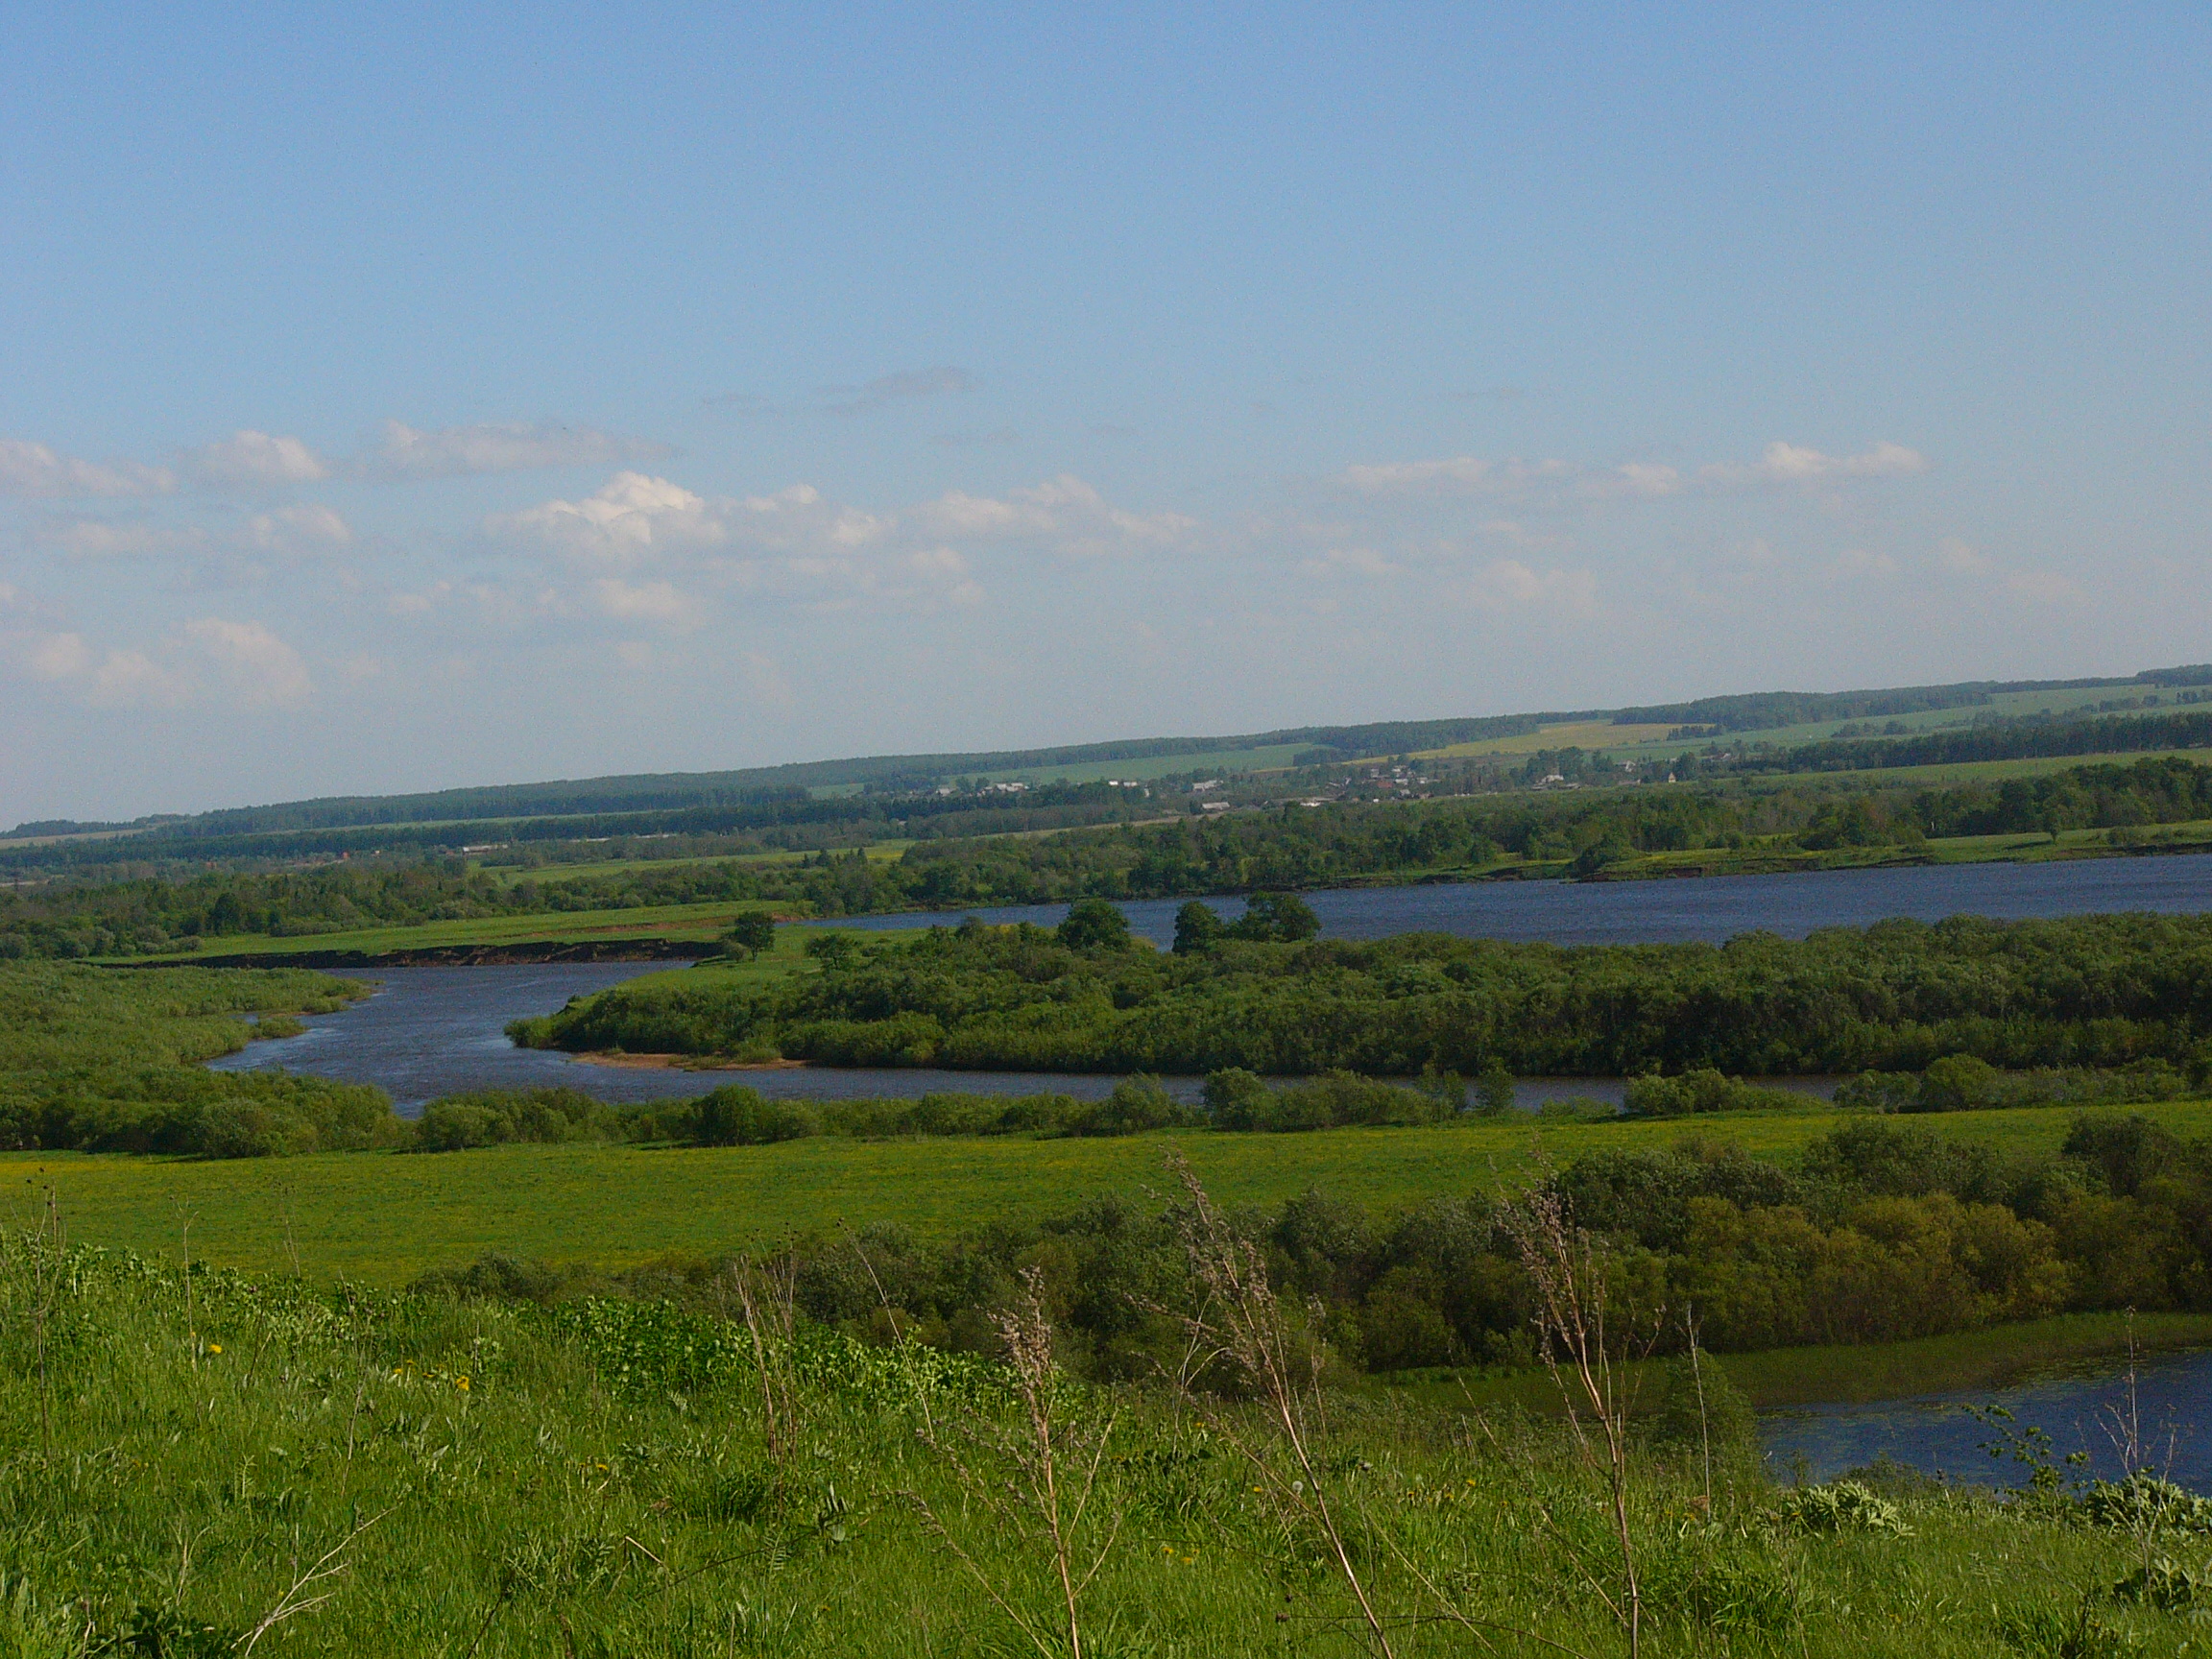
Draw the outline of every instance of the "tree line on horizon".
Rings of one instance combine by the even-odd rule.
[[[510,881],[457,859],[327,864],[301,869],[0,889],[0,959],[148,954],[240,936],[310,939],[334,932],[444,921],[750,901],[819,917],[992,904],[1233,895],[1488,869],[1515,859],[1588,876],[1649,854],[1906,847],[1943,837],[2145,827],[2212,818],[2212,768],[2175,756],[2077,767],[2044,777],[1942,786],[1639,789],[1283,808],[1015,837],[918,841],[894,861],[867,858],[861,849],[819,852],[786,865],[730,860],[564,877],[529,872]]]

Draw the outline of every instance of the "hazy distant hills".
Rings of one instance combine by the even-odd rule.
[[[1262,771],[1417,752],[1534,733],[1549,726],[1572,723],[1682,727],[1684,739],[1879,719],[1974,707],[2008,693],[2212,685],[2212,664],[2147,670],[2129,677],[1996,682],[1824,692],[1767,691],[1630,708],[1296,728],[1230,735],[1149,737],[1026,750],[868,757],[712,772],[652,774],[459,788],[405,795],[325,798],[115,823],[51,821],[19,825],[0,840],[88,835],[129,838],[141,857],[189,857],[204,843],[222,842],[227,854],[258,838],[383,827],[486,824],[554,818],[579,820],[575,833],[591,833],[627,815],[711,814],[729,808],[770,808],[782,802],[793,818],[806,816],[802,803],[830,793],[925,793],[959,780],[1027,778],[1048,781],[1112,764],[1148,762],[1144,775],[1191,770]]]

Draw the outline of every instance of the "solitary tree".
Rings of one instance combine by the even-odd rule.
[[[761,912],[753,912],[738,916],[724,936],[725,945],[733,952],[742,951],[749,960],[773,949],[775,927],[772,916]]]
[[[1248,900],[1246,914],[1229,931],[1236,937],[1252,940],[1289,943],[1312,938],[1318,931],[1318,919],[1310,907],[1294,894],[1256,893]]]
[[[1187,955],[1207,951],[1228,931],[1226,926],[1213,907],[1193,899],[1182,905],[1177,912],[1173,947],[1173,953]]]
[[[1130,940],[1129,923],[1121,910],[1106,899],[1090,898],[1076,901],[1055,932],[1059,943],[1072,950],[1107,949],[1118,950],[1126,948]]]

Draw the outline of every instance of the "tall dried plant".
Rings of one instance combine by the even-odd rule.
[[[1043,1275],[1033,1267],[1021,1275],[1021,1290],[1010,1307],[992,1317],[1002,1345],[1017,1413],[1012,1428],[979,1417],[966,1424],[958,1446],[943,1440],[926,1421],[923,1436],[946,1460],[969,1503],[989,1516],[1019,1542],[1041,1548],[1055,1611],[1048,1621],[1037,1615],[1017,1577],[997,1577],[920,1493],[908,1493],[927,1526],[989,1599],[1041,1654],[1081,1659],[1084,1651],[1084,1599],[1118,1539],[1123,1514],[1100,1484],[1116,1418],[1086,1413],[1055,1365],[1051,1326],[1045,1310]]]
[[[796,1293],[799,1263],[795,1253],[786,1247],[757,1258],[747,1256],[728,1269],[753,1349],[766,1448],[771,1460],[781,1465],[798,1442],[801,1425],[798,1390],[793,1369],[797,1325]]]
[[[1283,1520],[1318,1537],[1351,1596],[1366,1635],[1377,1653],[1395,1659],[1386,1618],[1347,1540],[1345,1520],[1318,1457],[1318,1439],[1326,1431],[1318,1345],[1299,1340],[1269,1283],[1264,1257],[1218,1210],[1189,1165],[1179,1155],[1169,1158],[1169,1169],[1186,1195],[1178,1219],[1182,1242],[1198,1299],[1195,1309],[1182,1316],[1189,1338],[1177,1380],[1185,1398],[1207,1418],[1215,1434],[1242,1455]],[[1267,1432],[1257,1436],[1219,1406],[1202,1382],[1227,1369],[1259,1402]]]
[[[1622,1560],[1619,1588],[1608,1588],[1598,1574],[1584,1574],[1627,1635],[1632,1659],[1641,1652],[1642,1596],[1630,1520],[1629,1413],[1634,1393],[1630,1358],[1645,1357],[1656,1343],[1657,1324],[1635,1354],[1634,1332],[1609,1327],[1606,1266],[1600,1245],[1586,1232],[1570,1224],[1557,1192],[1541,1187],[1501,1205],[1501,1218],[1534,1289],[1541,1352],[1562,1400],[1579,1448],[1602,1468],[1607,1481],[1611,1524]]]

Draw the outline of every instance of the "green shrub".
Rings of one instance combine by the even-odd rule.
[[[809,1137],[821,1132],[820,1120],[811,1111],[795,1102],[766,1100],[755,1088],[726,1084],[692,1102],[689,1139],[698,1145],[716,1146],[767,1144]]]
[[[1782,1527],[1805,1534],[1832,1534],[1847,1531],[1868,1531],[1907,1537],[1911,1531],[1897,1502],[1881,1496],[1860,1482],[1845,1479],[1827,1484],[1800,1487],[1785,1493],[1774,1510],[1775,1518]]]
[[[1756,1442],[1756,1417],[1749,1401],[1729,1378],[1721,1362],[1710,1354],[1699,1353],[1695,1368],[1687,1356],[1669,1359],[1662,1370],[1658,1402],[1643,1427],[1652,1445],[1698,1450],[1708,1445],[1716,1452],[1743,1450]]]

